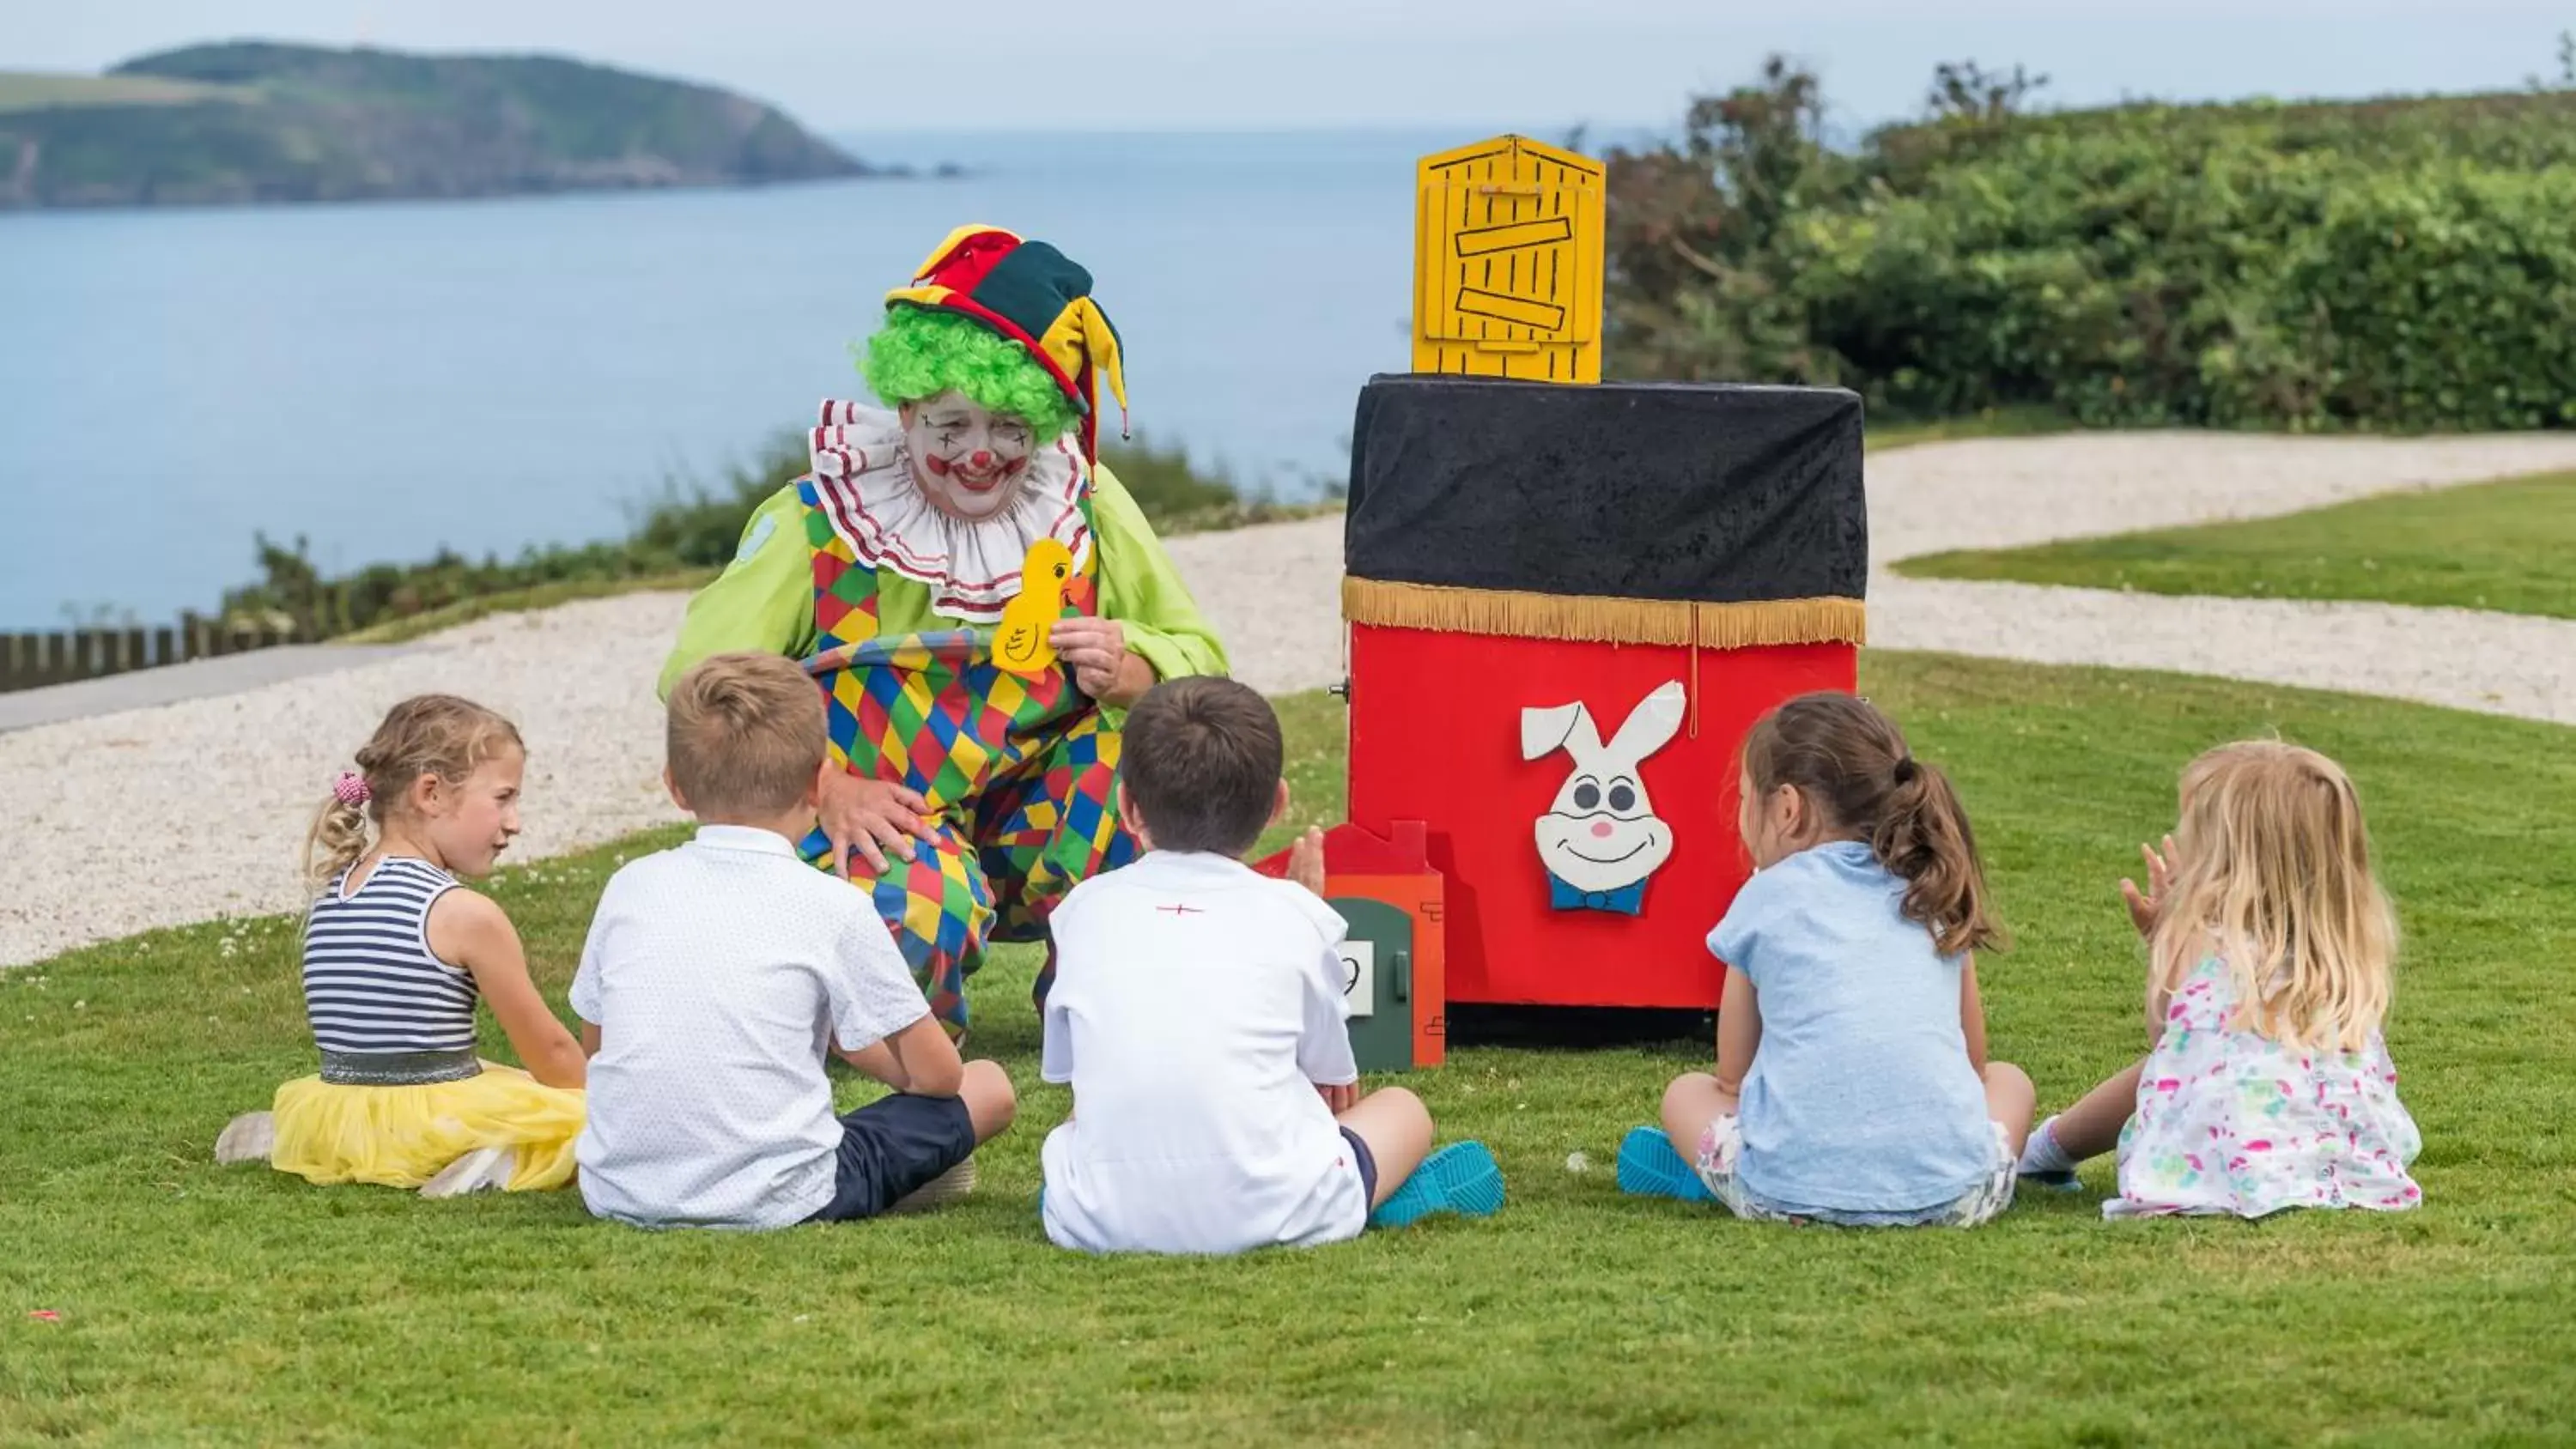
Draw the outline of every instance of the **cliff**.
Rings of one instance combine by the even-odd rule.
[[[875,174],[768,105],[718,89],[543,56],[440,56],[245,42],[198,46],[137,58],[98,77],[0,76],[0,207],[223,204],[500,195],[582,189],[747,184]]]

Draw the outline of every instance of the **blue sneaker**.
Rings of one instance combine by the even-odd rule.
[[[2076,1172],[2072,1170],[2059,1171],[2016,1171],[2020,1182],[2059,1192],[2070,1193],[2081,1191],[2083,1186]]]
[[[1472,1217],[1492,1216],[1504,1204],[1504,1181],[1493,1156],[1483,1144],[1471,1141],[1451,1144],[1430,1154],[1404,1183],[1369,1215],[1369,1227],[1383,1229],[1404,1227],[1434,1213],[1449,1211]]]
[[[1667,1197],[1686,1202],[1703,1203],[1716,1201],[1695,1171],[1672,1146],[1666,1133],[1658,1127],[1640,1126],[1632,1129],[1623,1139],[1617,1155],[1616,1180],[1620,1191],[1634,1195]]]
[[[2031,1133],[2020,1162],[2015,1165],[2018,1180],[2051,1190],[2072,1193],[2082,1188],[2074,1165],[2058,1146],[2054,1131],[2057,1116],[2051,1116],[2038,1124]],[[2062,1167],[2034,1168],[2028,1165],[2034,1156],[2068,1164]]]

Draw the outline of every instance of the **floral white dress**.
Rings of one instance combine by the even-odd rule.
[[[2106,1218],[2172,1214],[2229,1214],[2253,1219],[2291,1207],[2409,1210],[2421,1202],[2421,1190],[2406,1170],[2422,1147],[2420,1133],[2396,1095],[2397,1072],[2376,1031],[2362,1051],[2301,1051],[2228,1023],[2237,1005],[2233,973],[2214,955],[2193,969],[2170,997],[2163,1034],[2147,1060],[2134,1113],[2118,1143],[2119,1197],[2103,1204]]]

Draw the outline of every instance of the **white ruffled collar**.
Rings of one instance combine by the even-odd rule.
[[[1035,452],[1014,500],[987,519],[969,523],[942,512],[925,497],[914,478],[897,413],[853,402],[826,400],[811,445],[813,480],[827,520],[863,566],[888,569],[930,587],[936,612],[974,622],[998,621],[1004,605],[1020,593],[1020,570],[1030,544],[1050,536],[1069,548],[1077,573],[1089,567],[1092,538],[1080,507],[1089,479],[1076,439],[1070,433]]]

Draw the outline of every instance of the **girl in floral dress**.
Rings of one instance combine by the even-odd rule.
[[[2106,1217],[2224,1213],[2253,1219],[2293,1207],[2406,1210],[2422,1200],[2408,1169],[2422,1142],[2395,1089],[2397,1076],[2380,1031],[2391,997],[2396,935],[2393,913],[2371,870],[2366,829],[2353,783],[2331,759],[2278,741],[2224,745],[2193,762],[2181,780],[2179,826],[2160,849],[2144,846],[2150,888],[2120,882],[2133,920],[2151,948],[2146,1014],[2153,1047],[2141,1063],[2112,1078],[2034,1132],[2019,1166],[2024,1177],[2072,1188],[2077,1163],[2116,1148],[2119,1197],[2103,1205]]]

